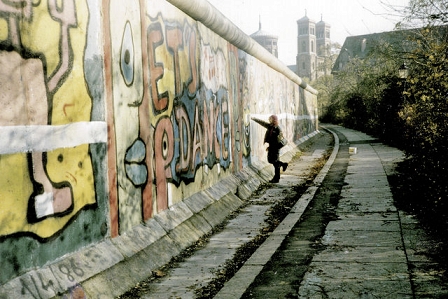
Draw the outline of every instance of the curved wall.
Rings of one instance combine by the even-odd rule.
[[[0,104],[0,135],[3,142],[0,146],[0,254],[1,258],[0,285],[80,250],[132,232],[151,219],[177,206],[193,196],[236,174],[256,161],[266,161],[262,142],[265,129],[249,121],[251,116],[265,118],[277,113],[286,136],[293,143],[317,130],[316,92],[273,56],[238,29],[206,1],[160,0],[143,1],[91,0],[44,1],[24,1],[21,9],[9,3],[0,2]],[[83,271],[72,265],[61,270],[68,278],[67,286],[74,283],[69,272]],[[34,287],[21,280],[23,291],[35,295]]]

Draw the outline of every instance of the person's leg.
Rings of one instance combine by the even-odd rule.
[[[273,183],[278,183],[280,179],[280,170],[281,166],[285,171],[288,164],[286,163],[281,162],[279,159],[279,153],[278,149],[273,149],[269,148],[271,149],[268,152],[268,162],[272,164],[274,167],[275,172],[274,177],[270,182]]]
[[[274,183],[278,183],[280,178],[280,172],[281,162],[278,161],[274,163],[273,164],[275,171],[275,173],[274,178],[269,182]]]

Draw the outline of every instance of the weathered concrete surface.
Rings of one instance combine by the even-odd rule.
[[[230,220],[224,229],[211,237],[209,242],[204,248],[199,250],[167,274],[167,276],[152,284],[149,292],[141,297],[144,298],[195,298],[195,290],[207,285],[225,265],[226,261],[232,259],[239,247],[255,238],[266,225],[267,213],[268,209],[279,200],[287,195],[286,189],[290,189],[304,179],[312,166],[325,152],[327,144],[312,151],[307,157],[291,164],[286,172],[282,174],[280,183],[274,185],[258,196],[250,196],[250,204],[243,208],[236,218]],[[316,187],[312,187],[303,197],[292,211],[269,237],[247,261],[234,278],[231,283],[226,284],[230,288],[225,288],[214,298],[236,298],[244,292],[263,267],[277,250],[292,227],[299,219],[307,204],[313,197]],[[281,159],[288,162],[297,152],[296,150],[287,152]],[[315,181],[318,185],[321,176]]]
[[[341,136],[349,136],[348,142],[343,138],[341,142],[341,151],[325,181],[318,189],[310,207],[306,210],[303,218],[285,238],[281,247],[261,271],[254,269],[259,274],[252,285],[246,290],[242,298],[427,298],[448,298],[447,282],[445,271],[432,258],[433,249],[440,245],[429,236],[414,217],[403,212],[395,207],[392,193],[386,176],[394,174],[395,164],[403,158],[402,153],[396,149],[384,145],[364,134],[336,126],[329,126]],[[235,290],[232,297],[232,284],[239,285],[235,277],[229,282],[228,291],[222,298],[239,298],[240,290]],[[357,148],[357,154],[349,155],[349,148]]]
[[[302,216],[308,205],[313,198],[319,186],[322,182],[334,161],[339,148],[339,141],[336,135],[333,135],[335,141],[332,153],[324,166],[314,180],[312,185],[304,192],[289,213],[277,227],[270,236],[245,263],[235,276],[227,282],[214,298],[219,299],[227,299],[240,298],[245,292],[263,269],[262,265],[266,265],[280,247],[284,240],[290,233],[293,228]],[[282,178],[280,183],[283,187],[290,188],[297,185],[302,177],[304,172],[299,168],[307,164],[312,166],[312,161],[316,160],[322,156],[325,152],[326,148],[318,148],[313,151],[311,155],[305,156],[300,159],[305,163],[299,163],[291,165],[288,172]],[[285,196],[284,192],[278,196]],[[271,193],[267,190],[266,194]]]
[[[334,128],[346,136],[351,147],[357,147],[357,153],[351,156],[344,181],[346,185],[342,188],[340,200],[336,212],[338,219],[329,222],[322,240],[325,248],[313,258],[308,271],[305,275],[298,292],[298,298],[413,298],[413,293],[410,274],[408,270],[407,257],[401,238],[402,234],[399,215],[393,203],[393,199],[381,157],[375,150],[373,138],[358,132],[338,127]],[[387,152],[388,161],[398,161],[403,156],[400,152],[390,148]]]
[[[260,182],[268,181],[273,175],[271,165],[259,162],[223,184],[221,188],[196,194],[180,206],[126,234],[84,250],[65,259],[9,282],[0,293],[0,298],[60,298],[63,290],[57,287],[60,280],[90,276],[82,284],[88,298],[114,298],[147,277],[154,270],[165,264],[196,238],[221,222],[228,214],[241,205],[243,198],[247,198],[256,205],[244,211],[239,219],[230,222],[228,228],[211,238],[210,244],[150,291],[146,298],[194,298],[193,289],[207,284],[226,259],[232,258],[237,248],[255,236],[266,217],[264,213],[268,206],[283,196],[285,189],[304,181],[304,167],[324,153],[318,149],[308,156],[304,156],[300,163],[292,164],[283,175],[280,183],[259,197],[249,196]],[[393,172],[393,164],[402,158],[402,152],[378,143],[372,138],[358,132],[338,127],[334,128],[350,138],[351,146],[357,147],[357,154],[352,155],[337,211],[337,218],[329,223],[321,242],[325,249],[314,257],[297,293],[298,298],[448,298],[448,289],[443,273],[428,253],[428,248],[437,245],[424,231],[415,217],[397,210],[393,204],[393,198],[389,186],[385,184],[384,176]],[[316,176],[316,183],[303,196],[272,235],[253,255],[235,276],[215,298],[239,298],[244,292],[287,236],[290,226],[297,221],[313,197],[325,172]],[[42,277],[54,283],[53,288],[30,289],[23,293],[23,280],[30,286],[38,284],[36,277]],[[80,265],[89,270],[82,273],[77,269]],[[176,230],[187,232],[185,239]],[[278,276],[289,276],[288,271]],[[308,265],[296,265],[302,268]]]
[[[265,162],[257,161],[237,174],[219,182],[207,190],[195,194],[130,231],[112,239],[91,246],[44,267],[12,280],[0,287],[0,298],[60,298],[66,292],[69,297],[71,291],[60,287],[64,285],[76,285],[82,288],[88,298],[113,298],[122,294],[139,282],[152,275],[153,271],[168,263],[173,257],[208,233],[242,205],[262,183],[269,181],[273,176],[273,166]],[[246,211],[248,218],[235,225],[237,235],[222,236],[216,246],[221,252],[229,248],[233,250],[251,239],[259,229],[264,218],[264,214],[268,206],[262,206],[261,210]],[[315,132],[297,141],[297,144],[289,144],[282,149],[282,160],[288,161],[299,152],[298,145],[319,134]],[[269,191],[268,198],[260,200],[273,202],[281,196],[281,189]],[[204,259],[198,261],[202,264],[207,263],[216,268],[216,260]],[[225,259],[232,257],[232,251],[225,253]],[[290,181],[291,185],[297,182],[297,178]],[[199,270],[198,264],[192,267]],[[203,278],[202,285],[208,280]],[[317,154],[313,159],[321,157]],[[24,292],[24,284],[28,288]]]

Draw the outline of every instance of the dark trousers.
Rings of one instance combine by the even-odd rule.
[[[284,162],[283,164],[281,161],[277,161],[272,165],[274,165],[275,173],[274,171],[274,176],[273,180],[274,180],[278,181],[280,178],[280,167],[283,166]]]
[[[279,158],[279,149],[271,149],[271,147],[268,151],[268,162],[272,164],[273,164],[275,172],[274,173],[274,178],[271,180],[274,182],[278,182],[280,178],[280,169],[281,167],[285,167],[288,165],[287,164],[280,161]]]

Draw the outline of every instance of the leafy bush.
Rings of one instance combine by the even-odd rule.
[[[407,159],[400,168],[406,178],[408,199],[413,207],[420,210],[421,214],[430,219],[435,216],[435,222],[448,229],[448,184],[448,159],[444,156],[448,151],[448,41],[448,0],[412,0],[406,12],[408,15],[399,26],[404,29],[405,23],[425,25],[417,29],[401,30],[403,35],[393,43],[382,41],[378,42],[378,46],[369,56],[362,59],[353,58],[334,79],[337,83],[330,94],[330,102],[325,120],[369,133],[401,149],[406,153]],[[409,69],[409,75],[405,80],[398,78],[398,68],[405,61]]]

